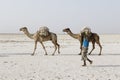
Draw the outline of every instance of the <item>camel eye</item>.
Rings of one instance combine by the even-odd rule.
[[[25,29],[22,30],[25,31]]]
[[[68,32],[66,29],[65,32]]]

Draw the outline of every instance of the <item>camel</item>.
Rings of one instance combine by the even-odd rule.
[[[99,36],[97,33],[91,33],[90,42],[92,42],[92,49],[89,53],[89,56],[95,48],[95,43],[97,43],[99,45],[100,49],[99,55],[101,55],[102,47],[100,43]],[[70,28],[66,28],[62,30],[64,31],[62,32],[65,32],[72,37],[78,40],[79,40],[80,44],[80,48],[81,50],[79,54],[80,55],[81,55],[82,49],[81,36],[80,34],[75,34],[71,32]]]
[[[25,35],[27,35],[30,39],[34,39],[35,45],[34,46],[34,50],[32,55],[34,55],[37,47],[37,42],[40,42],[45,52],[45,55],[48,55],[44,45],[43,46],[43,42],[48,41],[52,41],[53,45],[54,43],[55,49],[52,55],[54,55],[58,47],[58,52],[60,55],[60,50],[59,52],[60,46],[57,42],[57,35],[55,33],[49,32],[49,35],[47,36],[40,36],[39,31],[38,31],[34,34],[30,34],[27,28],[28,27],[23,27],[19,29],[21,30],[19,31],[23,31]]]

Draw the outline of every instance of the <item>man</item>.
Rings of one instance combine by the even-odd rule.
[[[82,30],[81,34],[81,38],[82,48],[82,59],[84,63],[82,66],[86,66],[86,59],[89,63],[90,61],[90,64],[92,64],[92,60],[90,60],[87,56],[89,44],[89,41],[91,33],[91,29],[86,27]]]

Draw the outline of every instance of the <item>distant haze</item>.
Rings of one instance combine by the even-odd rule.
[[[109,33],[120,33],[120,0],[0,0],[0,33],[21,33],[19,30],[19,28],[24,26],[28,27],[29,31],[33,33],[37,31],[38,30],[40,26],[46,26],[50,28],[50,31],[57,33],[63,33],[62,30],[63,29],[67,27],[68,27],[75,33],[79,33],[82,27],[86,26],[90,27],[92,31],[100,34]]]

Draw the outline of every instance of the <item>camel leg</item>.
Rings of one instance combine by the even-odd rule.
[[[60,46],[57,42],[56,44],[58,47],[58,52],[60,55]]]
[[[92,49],[89,54],[90,55],[95,48],[95,42],[92,42],[92,47],[93,45]]]
[[[37,47],[37,41],[35,41],[35,43],[34,50],[32,55],[34,55]]]
[[[101,55],[102,49],[102,47],[99,40],[98,42],[96,42],[99,46],[100,47],[100,51],[99,55]]]
[[[80,46],[80,51],[79,55],[81,55],[82,51],[82,46]]]
[[[45,52],[45,55],[48,55],[46,50],[45,47],[42,42],[40,42]]]
[[[81,55],[82,51],[82,46],[80,41],[80,53],[77,55]]]
[[[57,49],[57,43],[56,45],[53,41],[52,43],[54,44],[55,48],[55,49],[52,55],[54,55]]]
[[[81,55],[82,51],[81,46],[80,48],[80,53],[77,55]]]

